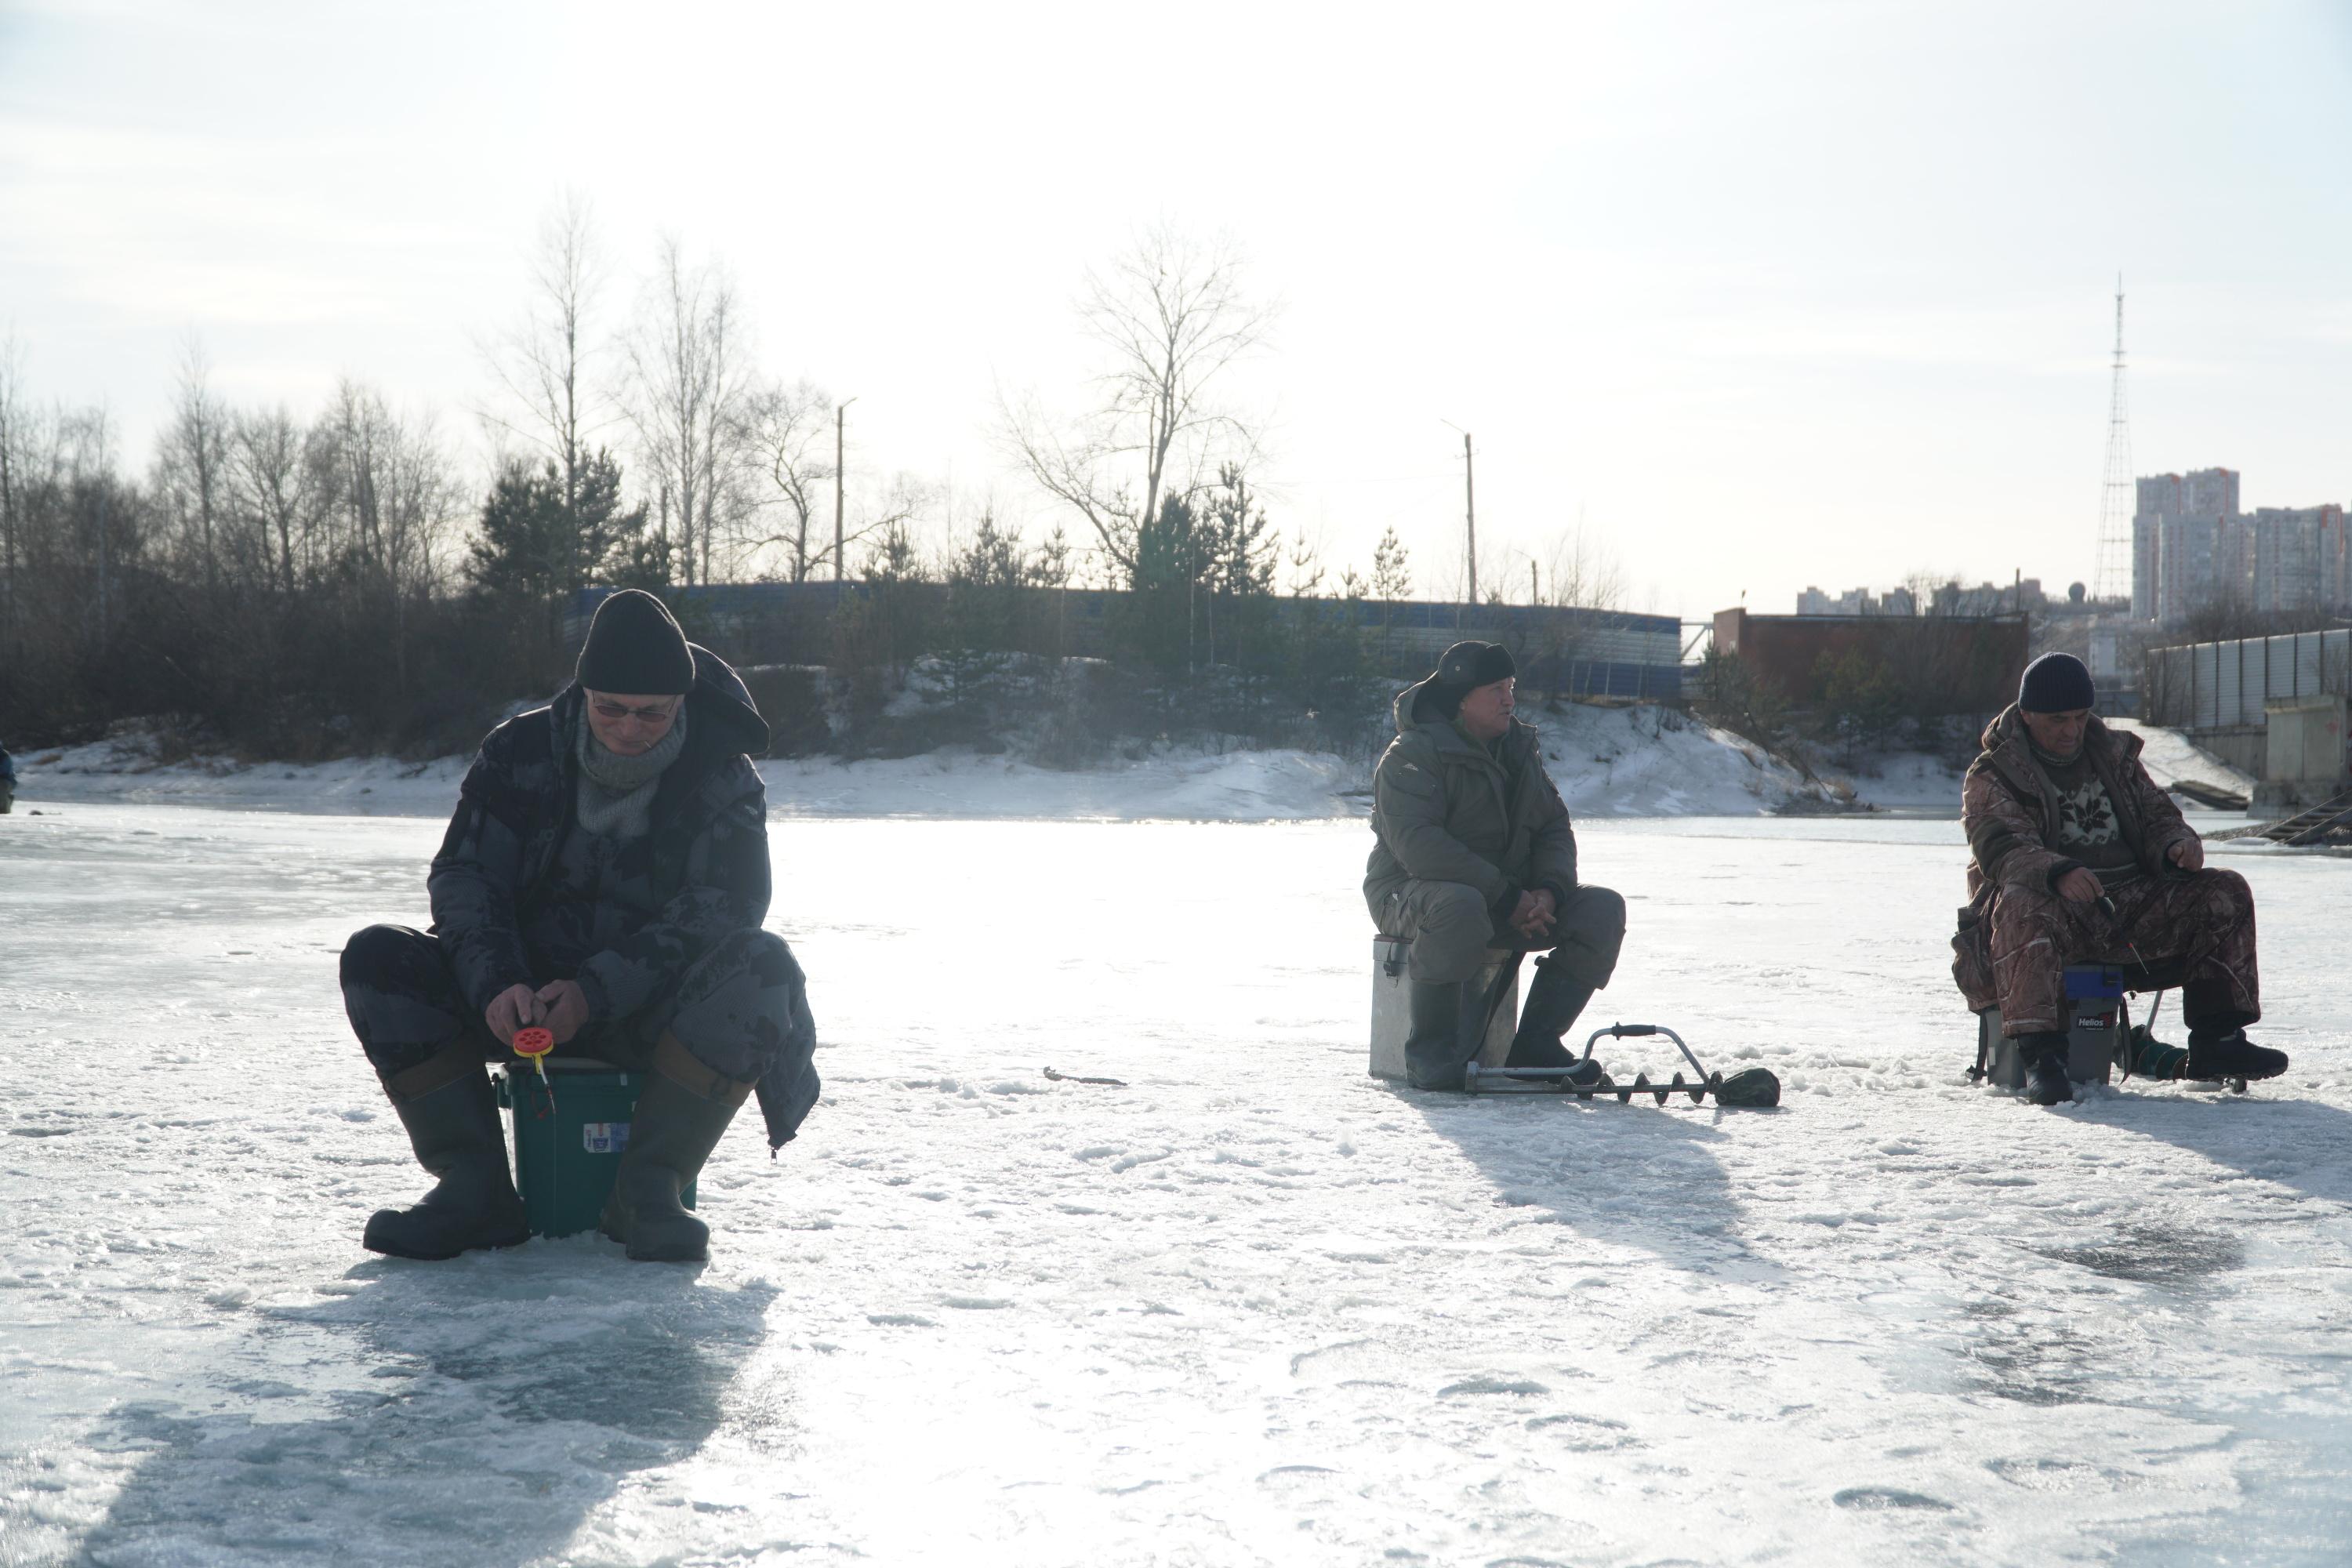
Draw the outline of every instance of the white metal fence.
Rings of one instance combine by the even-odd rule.
[[[2147,721],[2169,727],[2196,729],[2263,724],[2266,701],[2330,693],[2352,693],[2352,628],[2150,649],[2147,654],[2144,712]]]

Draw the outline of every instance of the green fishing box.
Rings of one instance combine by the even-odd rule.
[[[636,1098],[647,1075],[598,1061],[550,1061],[553,1105],[535,1069],[509,1066],[497,1076],[498,1102],[510,1113],[515,1179],[532,1234],[555,1238],[596,1228],[628,1139]],[[690,1184],[681,1196],[686,1208],[696,1206],[696,1191]]]

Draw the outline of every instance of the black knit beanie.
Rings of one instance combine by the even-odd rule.
[[[1462,700],[1477,688],[1516,676],[1516,666],[1509,650],[1501,645],[1472,640],[1454,643],[1442,654],[1431,679],[1433,694],[1449,711],[1457,710]]]
[[[675,695],[688,693],[695,679],[693,658],[680,627],[658,597],[640,590],[625,589],[609,595],[598,606],[580,655],[575,676],[583,689],[609,693],[633,695]]]
[[[2025,712],[2053,713],[2092,709],[2095,700],[2094,681],[2083,661],[2069,653],[2051,652],[2032,661],[2025,669],[2019,690],[2018,704]]]

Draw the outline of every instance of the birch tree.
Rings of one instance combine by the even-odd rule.
[[[678,238],[666,235],[627,345],[628,414],[639,437],[643,464],[664,499],[665,525],[674,518],[677,534],[667,542],[688,584],[711,581],[716,548],[741,512],[750,350],[731,280],[716,264],[689,265]]]

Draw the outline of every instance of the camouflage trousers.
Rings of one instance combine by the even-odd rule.
[[[1552,966],[1595,990],[1606,986],[1621,950],[1626,920],[1622,897],[1603,887],[1578,886],[1560,907],[1547,937],[1530,942],[1506,927],[1499,934],[1479,891],[1468,884],[1412,879],[1385,900],[1380,923],[1382,934],[1410,939],[1408,971],[1413,982],[1444,984],[1470,979],[1486,964],[1513,946],[1530,952],[1553,951]]]
[[[661,1035],[672,1032],[703,1067],[737,1082],[759,1081],[799,1042],[814,1041],[801,970],[784,941],[763,931],[732,932],[687,968],[637,1016],[589,1024],[554,1051],[557,1058],[593,1058],[640,1070],[649,1067]],[[509,1058],[480,1015],[467,1002],[435,936],[408,928],[376,924],[353,934],[342,952],[340,972],[348,1020],[373,1066],[387,1078],[418,1066],[455,1041],[478,1049],[486,1062]]]
[[[2068,963],[2099,963],[2120,966],[2130,986],[2144,963],[2168,984],[2183,984],[2184,1016],[2192,1028],[2227,1012],[2230,1022],[2251,1023],[2260,1017],[2255,914],[2250,887],[2234,870],[2206,868],[2185,876],[2139,877],[2110,889],[2117,916],[2112,920],[2095,903],[2075,903],[2045,889],[2003,885],[1991,909],[1991,956],[2004,1036],[2061,1031],[2067,1027],[2063,971]]]

